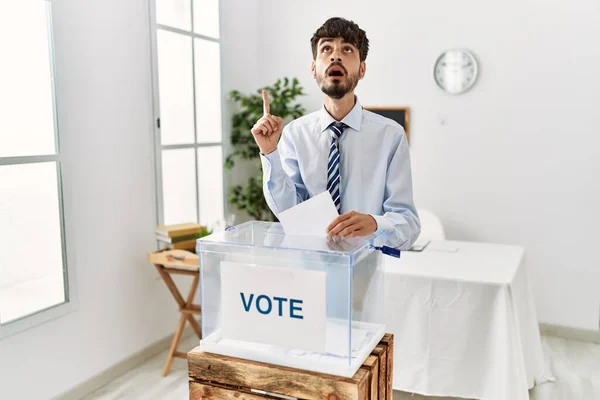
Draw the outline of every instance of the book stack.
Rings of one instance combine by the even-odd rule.
[[[161,248],[190,250],[194,253],[197,239],[206,235],[209,233],[206,227],[202,225],[194,223],[182,223],[184,224],[163,225],[157,226],[155,230],[156,238],[162,246]]]

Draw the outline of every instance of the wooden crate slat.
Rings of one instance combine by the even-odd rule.
[[[268,399],[281,400],[281,398],[266,395],[247,392],[241,389],[232,389],[220,385],[214,384],[209,385],[198,382],[191,381],[189,385],[190,390],[189,395],[189,400],[203,400],[207,399],[222,400],[261,400]]]
[[[372,355],[378,356],[379,364],[379,377],[378,400],[386,400],[387,376],[387,361],[385,345],[380,344],[373,349]]]
[[[369,371],[371,375],[370,376],[369,381],[370,391],[370,395],[369,399],[378,400],[379,382],[379,361],[378,356],[370,355],[365,361],[361,367],[361,369],[365,369]]]
[[[384,343],[387,347],[386,349],[387,355],[386,354],[387,361],[387,373],[389,376],[387,380],[386,396],[386,400],[393,400],[393,378],[394,344],[394,338],[393,334],[386,333],[380,342]]]

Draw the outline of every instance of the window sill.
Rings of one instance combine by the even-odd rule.
[[[68,301],[37,312],[19,319],[12,321],[0,326],[0,341],[6,338],[35,327],[55,319],[57,319],[77,310],[78,306],[76,302],[72,301]]]

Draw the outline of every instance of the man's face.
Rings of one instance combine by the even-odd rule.
[[[346,42],[340,37],[336,38],[321,38],[318,43],[316,59],[312,62],[311,69],[312,74],[322,91],[330,97],[334,99],[340,99],[354,90],[358,82],[364,75],[366,70],[366,66],[365,62],[361,62],[358,49],[352,44]]]

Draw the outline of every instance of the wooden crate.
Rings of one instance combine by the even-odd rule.
[[[281,399],[268,393],[303,399],[336,400],[392,400],[393,354],[393,334],[386,334],[353,377],[347,378],[252,361],[204,352],[196,348],[188,353],[189,389],[189,400],[210,399],[252,400],[257,399]]]

